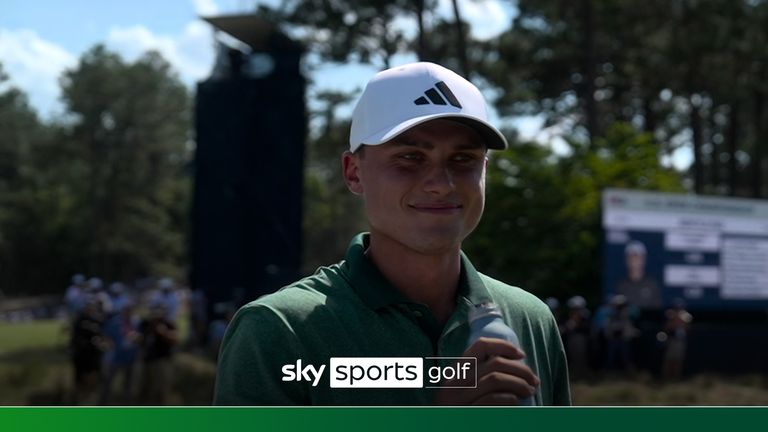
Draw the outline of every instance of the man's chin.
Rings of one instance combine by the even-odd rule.
[[[440,231],[435,232],[435,229],[418,231],[411,239],[407,239],[410,248],[424,255],[439,255],[447,253],[453,253],[458,251],[465,236],[453,231],[448,232]]]
[[[432,225],[411,226],[406,229],[392,230],[376,230],[372,228],[372,236],[384,239],[400,244],[400,246],[417,253],[424,255],[440,255],[448,253],[456,253],[460,248],[463,240],[470,234],[460,227],[453,225],[438,226],[431,224]]]

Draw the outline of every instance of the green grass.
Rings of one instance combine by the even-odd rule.
[[[632,379],[603,380],[594,382],[580,382],[572,384],[572,395],[574,404],[592,406],[764,406],[768,405],[768,377],[760,375],[727,376],[703,374],[678,382],[664,383],[646,376],[642,376]]]
[[[67,344],[68,333],[66,327],[65,321],[59,320],[43,320],[14,324],[0,323],[0,357],[12,352],[60,346],[63,347]]]
[[[13,324],[0,324],[0,405],[26,405],[39,393],[63,393],[65,388],[70,386],[71,374],[66,349],[68,337],[68,331],[64,321],[58,320],[45,320]],[[54,403],[59,401],[53,400],[48,403]]]
[[[34,405],[41,404],[50,405],[71,404],[73,384],[73,373],[67,349],[69,333],[66,323],[58,319],[15,324],[0,323],[0,405]],[[186,353],[180,353],[175,357],[174,386],[172,402],[178,405],[211,405],[215,375],[215,364],[207,358]],[[183,341],[188,330],[187,320],[182,316],[179,323],[179,331]]]

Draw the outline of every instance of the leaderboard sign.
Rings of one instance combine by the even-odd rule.
[[[734,198],[721,198],[616,189],[605,189],[602,198],[602,223],[604,231],[603,290],[607,299],[615,294],[624,294],[629,301],[642,309],[655,310],[670,306],[678,299],[683,300],[689,309],[768,309],[768,201]]]

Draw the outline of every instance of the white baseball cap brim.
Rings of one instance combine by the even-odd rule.
[[[358,145],[378,145],[389,141],[404,132],[414,127],[426,122],[437,119],[445,119],[455,121],[466,125],[476,130],[484,140],[488,148],[501,150],[506,149],[508,145],[505,137],[495,127],[484,121],[470,115],[465,115],[453,113],[441,113],[411,118],[392,127],[366,137],[360,139]]]

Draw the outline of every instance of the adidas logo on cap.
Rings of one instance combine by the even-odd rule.
[[[446,105],[446,100],[453,106],[457,108],[462,108],[462,106],[448,86],[442,81],[440,81],[433,87],[425,91],[424,93],[426,97],[422,96],[413,101],[417,105],[427,105],[431,103],[438,105]],[[445,100],[441,95],[445,97]]]

